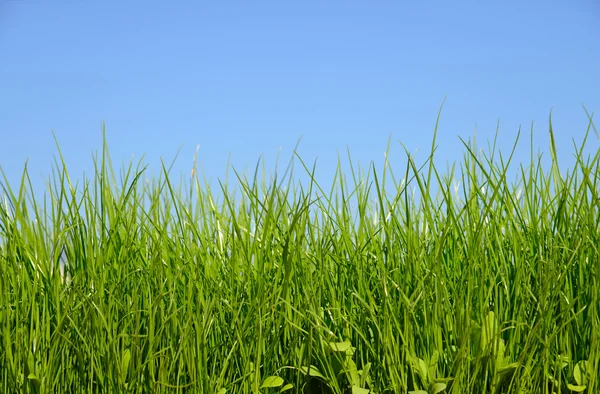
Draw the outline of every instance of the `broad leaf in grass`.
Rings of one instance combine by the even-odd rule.
[[[34,386],[35,392],[39,392],[40,386],[41,386],[41,382],[40,380],[35,374],[31,373],[28,375],[28,379],[32,384]]]
[[[323,379],[323,380],[327,381],[327,378],[319,372],[319,370],[314,366],[312,366],[308,367],[304,366],[299,368],[300,372],[301,372],[306,375]]]
[[[589,378],[589,373],[588,364],[587,360],[580,360],[576,365],[574,369],[573,375],[575,380],[579,386],[586,386],[588,382]]]
[[[349,376],[350,383],[354,386],[364,386],[362,385],[361,384],[361,380],[355,362],[350,358],[348,358],[346,364],[346,371]]]
[[[497,335],[499,326],[497,320],[493,311],[491,311],[485,316],[483,324],[481,328],[481,349],[485,351],[491,343],[492,344],[494,339]]]
[[[429,394],[437,394],[443,392],[445,389],[446,391],[447,385],[444,383],[439,382],[437,383],[433,383],[430,388],[429,390]]]
[[[436,350],[435,349],[430,359],[429,364],[430,367],[434,367],[438,365],[437,364],[439,359],[439,352]]]
[[[328,342],[329,350],[332,352],[346,352],[351,351],[352,345],[350,341],[346,340],[342,342]]]
[[[567,384],[567,388],[573,392],[582,392],[586,390],[587,386],[581,386],[569,384]]]
[[[495,348],[493,350],[495,353],[496,368],[499,369],[506,365],[511,360],[507,357],[505,357],[505,345],[503,340],[499,338],[498,338],[494,345]]]
[[[423,384],[428,385],[429,383],[429,371],[428,366],[424,360],[420,358],[416,357],[413,357],[413,366],[418,376],[420,377]]]
[[[369,394],[370,392],[370,390],[368,389],[362,388],[358,386],[353,385],[352,388],[352,394]]]
[[[365,387],[368,383],[370,387],[370,383],[371,384],[369,373],[371,365],[370,361],[364,365],[362,370],[358,371],[358,372],[360,376],[360,387]]]
[[[279,390],[279,393],[282,393],[286,391],[291,390],[294,386],[293,384],[289,383],[288,383]]]
[[[571,361],[570,357],[567,355],[562,355],[562,354],[558,356],[558,364],[559,370],[561,370],[565,368]]]
[[[265,378],[262,383],[260,387],[261,388],[274,388],[279,387],[283,385],[284,381],[281,377],[275,376],[270,376],[266,378]]]
[[[121,365],[121,375],[124,382],[127,378],[128,371],[129,369],[129,365],[131,357],[131,353],[129,349],[126,349],[123,355]]]

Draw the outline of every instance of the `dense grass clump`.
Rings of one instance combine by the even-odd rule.
[[[507,179],[512,156],[479,153],[473,145],[465,143],[464,160],[444,175],[435,168],[432,156],[420,167],[409,154],[402,174],[394,174],[388,161],[381,172],[370,166],[366,172],[352,166],[347,177],[339,169],[332,190],[324,191],[314,179],[314,168],[295,158],[311,182],[294,182],[293,171],[282,178],[238,177],[233,189],[224,183],[216,193],[194,172],[190,182],[174,186],[164,165],[161,175],[145,180],[143,165],[125,167],[117,180],[105,146],[96,163],[94,177],[74,184],[62,160],[58,161],[44,199],[32,195],[33,186],[26,171],[17,189],[1,182],[5,197],[0,206],[0,392],[7,393],[366,393],[600,393],[600,186],[600,149],[584,158],[583,146],[575,148],[576,166],[568,173],[559,168],[551,129],[551,164],[544,168],[540,157],[532,157],[530,164],[512,164],[518,179]]]

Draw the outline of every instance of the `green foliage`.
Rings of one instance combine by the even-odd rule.
[[[527,165],[511,166],[514,150],[507,158],[493,148],[483,155],[473,143],[465,143],[465,160],[442,175],[434,165],[433,151],[421,167],[409,153],[400,177],[388,161],[382,170],[352,165],[345,175],[340,164],[329,192],[316,182],[316,170],[296,156],[283,176],[261,177],[258,165],[253,178],[236,172],[236,185],[223,182],[217,192],[194,171],[190,180],[174,184],[165,164],[159,176],[148,177],[143,163],[129,165],[116,176],[105,144],[91,179],[72,180],[60,155],[44,198],[36,197],[26,168],[16,189],[3,180],[0,191],[0,392],[47,393],[323,393],[356,394],[421,393],[600,393],[598,374],[600,367],[600,149],[585,157],[583,144],[575,149],[575,167],[567,172],[560,168],[551,128],[550,167],[546,171],[540,154]],[[306,183],[295,182],[294,163],[310,178]],[[510,173],[518,174],[515,183],[507,181]]]

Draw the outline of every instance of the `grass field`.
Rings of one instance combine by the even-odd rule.
[[[408,153],[404,167],[339,171],[330,190],[322,190],[314,178],[314,167],[295,157],[296,167],[312,180],[300,184],[292,174],[279,178],[237,176],[235,184],[212,191],[196,171],[187,183],[174,184],[165,165],[161,175],[146,179],[143,164],[132,164],[116,176],[113,171],[106,146],[96,160],[92,179],[72,180],[62,159],[57,160],[45,197],[32,195],[34,185],[25,171],[20,185],[1,184],[5,196],[0,205],[0,392],[5,393],[408,393],[600,393],[600,148],[591,120],[587,145],[595,154],[584,154],[584,146],[575,147],[576,166],[568,171],[559,167],[551,126],[550,166],[542,166],[541,157],[532,155],[530,163],[511,162],[511,151],[503,156],[493,148],[486,155],[469,142],[464,145],[464,160],[442,174],[430,159],[418,165]],[[508,178],[509,166],[518,177]]]

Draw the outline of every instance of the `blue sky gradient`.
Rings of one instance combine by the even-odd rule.
[[[600,7],[596,1],[413,2],[367,1],[238,2],[56,1],[3,0],[0,5],[0,165],[15,188],[27,159],[33,183],[42,187],[57,152],[51,132],[55,132],[73,177],[92,173],[92,152],[102,148],[101,124],[105,121],[109,147],[115,165],[145,156],[151,171],[158,172],[161,157],[170,162],[181,147],[174,174],[189,173],[198,143],[200,163],[212,181],[224,175],[229,157],[235,168],[253,170],[261,154],[265,158],[267,171],[273,171],[278,151],[284,165],[301,136],[299,152],[308,163],[318,158],[318,175],[326,185],[341,153],[345,159],[347,146],[355,160],[365,165],[374,160],[380,168],[390,135],[392,139],[392,160],[402,174],[406,159],[400,142],[419,159],[426,159],[439,108],[446,97],[438,138],[438,162],[461,160],[464,150],[458,136],[468,140],[477,126],[477,140],[483,144],[494,137],[499,122],[499,148],[509,150],[520,126],[524,132],[516,161],[529,161],[529,130],[535,122],[534,146],[548,153],[548,117],[552,110],[558,146],[566,164],[572,159],[572,140],[581,141],[589,124],[582,105],[591,113],[600,111]],[[595,151],[599,143],[593,132],[589,147]]]

